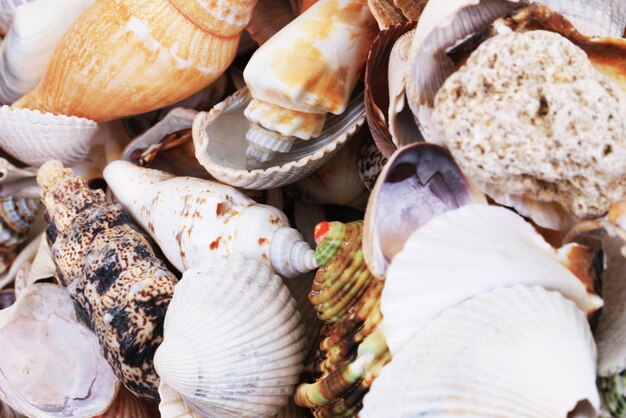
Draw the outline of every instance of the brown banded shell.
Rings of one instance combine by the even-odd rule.
[[[172,296],[176,278],[156,255],[149,242],[126,217],[121,206],[107,203],[103,192],[99,190],[90,190],[80,178],[73,177],[71,170],[63,168],[59,161],[50,161],[40,168],[38,177],[50,225],[47,232],[52,244],[52,254],[57,265],[60,283],[69,288],[79,319],[97,334],[104,355],[117,376],[129,390],[138,396],[150,399],[159,399],[157,390],[159,379],[153,367],[154,353],[162,340],[163,324],[166,309]]]
[[[318,245],[316,252],[319,268],[309,297],[319,316],[325,323],[321,335],[322,339],[314,365],[315,383],[304,383],[296,389],[295,400],[298,405],[310,408],[316,417],[344,417],[355,416],[361,408],[362,401],[372,382],[390,358],[384,337],[378,327],[381,320],[379,305],[383,282],[377,280],[370,274],[364,261],[361,245],[363,226],[362,220],[345,224],[334,222],[322,222],[316,228],[315,235]]]
[[[369,128],[376,144],[383,155],[388,158],[398,149],[389,130],[387,117],[390,103],[389,90],[389,74],[390,56],[395,43],[401,37],[412,30],[416,24],[412,22],[405,22],[386,28],[379,33],[372,44],[366,65],[365,76],[365,108]],[[422,140],[417,129],[413,142]]]

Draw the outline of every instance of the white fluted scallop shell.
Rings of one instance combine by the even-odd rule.
[[[251,259],[236,255],[228,258],[216,259],[200,268],[187,270],[176,288],[165,318],[163,342],[156,352],[154,364],[163,384],[177,392],[187,405],[198,414],[207,417],[251,417],[272,416],[287,403],[302,370],[306,346],[303,329],[295,302],[279,277],[263,264]]]
[[[275,154],[271,160],[264,162],[260,168],[249,169],[246,151],[248,147],[246,135],[250,125],[243,113],[251,98],[246,87],[217,105],[209,112],[200,112],[194,122],[193,135],[197,159],[213,177],[226,184],[247,189],[269,189],[279,187],[296,181],[315,171],[339,151],[364,123],[365,117],[362,93],[353,94],[347,110],[341,115],[329,115],[321,135],[313,140],[297,141],[288,152]]]
[[[71,166],[83,160],[91,147],[92,139],[98,129],[98,125],[94,121],[83,118],[45,113],[36,110],[22,109],[14,109],[8,106],[1,106],[0,111],[0,147],[16,158],[30,165],[39,166],[51,159],[59,160],[65,165]]]
[[[448,310],[432,321],[402,349],[382,371],[365,398],[360,417],[440,417],[459,416],[481,418],[488,417],[527,418],[566,417],[581,401],[578,417],[595,417],[600,402],[595,383],[596,348],[584,312],[560,294],[537,287],[516,286],[511,288],[502,288],[478,295]]]
[[[566,266],[568,246],[558,251],[551,246],[522,217],[507,209],[495,206],[469,205],[441,214],[414,232],[406,242],[402,251],[395,256],[387,272],[386,281],[381,297],[382,325],[390,350],[394,356],[433,318],[446,309],[480,293],[499,287],[520,284],[541,286],[549,290],[558,291],[574,302],[585,312],[592,311],[602,305],[597,296],[588,294],[584,285]]]
[[[44,418],[53,417],[93,416],[105,412],[115,399],[119,383],[111,368],[100,352],[100,347],[97,337],[78,321],[71,298],[65,289],[53,284],[35,284],[24,290],[14,305],[0,312],[0,338],[2,342],[2,355],[0,359],[0,399],[24,415]]]
[[[19,6],[16,10],[12,26],[7,34],[0,47],[0,104],[11,104],[36,86],[44,76],[57,44],[79,16],[92,4],[94,0],[36,0]]]

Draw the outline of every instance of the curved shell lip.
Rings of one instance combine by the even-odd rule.
[[[14,108],[5,105],[0,108],[0,146],[12,156],[29,165],[39,166],[51,159],[59,160],[65,165],[71,166],[83,160],[87,155],[91,147],[93,139],[99,127],[95,121],[80,117],[54,114],[37,110]]]
[[[217,121],[220,117],[228,112],[240,114],[243,119],[243,110],[251,98],[247,88],[243,88],[232,95],[217,105],[209,112],[201,112],[195,118],[192,130],[197,159],[214,178],[229,185],[246,189],[268,189],[283,186],[294,182],[314,171],[339,151],[354,135],[362,126],[365,121],[365,111],[361,93],[353,94],[350,105],[344,114],[337,116],[329,115],[329,120],[337,120],[342,126],[342,132],[332,135],[332,140],[328,143],[300,158],[265,168],[249,170],[233,168],[220,163],[216,158],[212,158],[208,150],[213,147],[206,129]],[[245,135],[240,135],[239,141],[245,145]],[[231,144],[231,149],[237,147]],[[312,139],[306,142],[317,141]]]
[[[388,86],[389,82],[388,75],[388,67],[392,49],[399,38],[415,28],[417,22],[404,22],[384,29],[377,36],[370,47],[365,72],[365,106],[369,129],[376,145],[384,157],[388,158],[397,150],[397,146],[393,141],[387,118],[390,101]]]
[[[379,201],[384,200],[381,196],[383,185],[387,183],[390,177],[403,176],[407,173],[389,173],[402,165],[413,164],[413,174],[406,176],[400,182],[408,178],[430,173],[430,177],[421,185],[422,189],[429,189],[431,194],[450,210],[472,203],[485,204],[484,196],[474,190],[469,183],[447,149],[435,144],[419,142],[404,147],[394,153],[381,172],[369,199],[365,215],[363,237],[363,252],[364,258],[372,274],[377,278],[383,280],[391,261],[382,252],[380,240],[378,208]],[[422,216],[415,214],[419,220],[418,224],[407,225],[410,229],[400,244],[402,246],[411,233],[443,212],[433,208],[428,208],[429,213]],[[446,188],[437,191],[432,189],[431,181],[436,176],[443,182]],[[430,170],[426,168],[420,171],[419,162],[431,165]],[[439,158],[439,164],[431,160],[435,158]],[[408,153],[417,153],[411,158]],[[447,196],[440,195],[447,191]],[[405,200],[411,197],[403,196]],[[446,178],[452,182],[445,182]],[[409,220],[416,222],[415,218]],[[418,181],[424,181],[418,177]],[[392,241],[398,241],[397,237]]]
[[[162,139],[167,135],[184,129],[188,129],[192,128],[194,119],[199,111],[184,107],[177,107],[172,110],[160,121],[141,135],[132,140],[125,148],[121,157],[124,160],[134,162],[134,155],[138,152],[143,153],[149,151],[150,148],[158,146]]]

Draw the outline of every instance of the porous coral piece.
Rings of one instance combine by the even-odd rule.
[[[616,85],[594,69],[585,52],[560,35],[543,30],[524,33],[509,33],[487,40],[470,57],[465,66],[448,78],[436,96],[434,118],[437,128],[445,134],[445,143],[465,172],[481,186],[490,185],[511,194],[521,195],[546,202],[556,202],[578,217],[587,218],[599,216],[607,211],[610,203],[626,196],[626,105]]]

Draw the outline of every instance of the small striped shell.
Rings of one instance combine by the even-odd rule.
[[[41,201],[37,198],[12,195],[4,198],[0,198],[0,273],[5,271],[12,262],[16,254],[17,247],[24,242],[31,227],[40,211],[42,206]]]
[[[320,317],[326,324],[322,329],[320,346],[314,366],[317,382],[298,386],[295,396],[296,404],[310,408],[316,417],[354,416],[360,410],[362,398],[367,392],[373,380],[390,358],[384,336],[378,328],[381,318],[379,306],[383,283],[371,275],[364,261],[361,245],[363,226],[362,220],[345,224],[338,222],[323,222],[316,227],[316,256],[319,268],[309,297]]]

